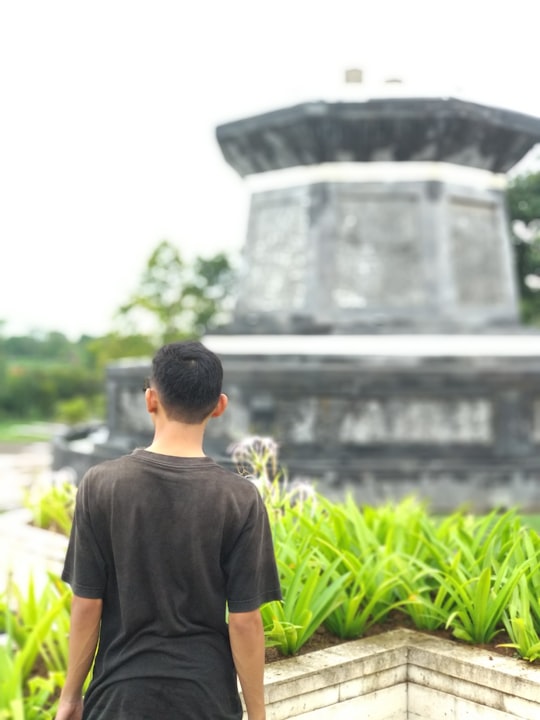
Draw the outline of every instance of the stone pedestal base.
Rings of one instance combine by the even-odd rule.
[[[226,465],[231,463],[228,447],[250,435],[272,436],[280,445],[280,461],[291,479],[313,480],[320,491],[336,500],[351,491],[360,502],[375,504],[413,494],[428,500],[434,510],[446,511],[468,502],[475,511],[518,505],[529,511],[540,511],[540,334],[497,336],[431,335],[224,336],[208,336],[203,342],[223,359],[225,371],[224,390],[231,398],[226,414],[209,422],[204,451]],[[145,409],[142,382],[149,372],[149,363],[111,365],[108,372],[108,438],[75,438],[57,442],[54,451],[55,470],[67,465],[75,468],[79,477],[91,465],[149,443],[153,430]]]
[[[540,509],[540,336],[325,336],[207,337],[204,342],[223,358],[230,407],[225,415],[208,426],[208,453],[220,457],[231,443],[252,434],[270,435],[280,444],[280,458],[291,478],[314,479],[322,492],[336,498],[351,490],[360,502],[374,503],[415,493],[427,499],[435,509],[446,510],[467,502],[477,510],[519,504],[531,509]]]

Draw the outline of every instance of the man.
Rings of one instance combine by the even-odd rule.
[[[256,487],[248,480],[220,467],[203,453],[203,437],[208,420],[225,412],[228,398],[222,393],[222,366],[219,358],[197,341],[166,344],[154,357],[149,385],[145,392],[146,406],[155,427],[151,446],[89,469],[78,488],[75,516],[62,577],[73,589],[68,671],[55,720],[238,720],[243,716],[236,683],[239,678],[249,720],[265,720],[263,691],[264,637],[259,607],[268,601],[282,599],[266,510]],[[82,689],[98,647],[92,679],[83,702]]]

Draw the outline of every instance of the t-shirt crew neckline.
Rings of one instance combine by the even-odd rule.
[[[153,452],[142,448],[138,448],[132,451],[131,456],[136,459],[149,464],[171,467],[177,467],[179,464],[183,466],[200,467],[215,465],[214,459],[208,456],[192,457],[167,455]]]

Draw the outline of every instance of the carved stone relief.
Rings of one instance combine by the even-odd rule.
[[[451,258],[457,303],[464,305],[481,305],[503,303],[509,301],[502,253],[500,231],[497,224],[497,209],[495,205],[484,203],[475,204],[471,201],[461,201],[454,198],[450,204],[450,222]]]
[[[418,200],[415,196],[391,196],[355,194],[350,193],[339,196],[336,253],[336,273],[333,297],[335,305],[340,308],[361,308],[375,306],[416,306],[426,301],[422,247],[418,239],[421,235]]]
[[[299,198],[293,198],[288,201],[282,200],[258,206],[250,222],[249,237],[245,252],[245,263],[247,271],[243,279],[243,286],[240,290],[240,307],[243,312],[253,312],[303,310],[306,303],[307,275],[310,259],[307,236],[306,208]]]
[[[325,398],[309,398],[302,402],[290,403],[289,412],[280,411],[287,420],[286,434],[293,443],[320,443],[326,434],[326,416],[330,413],[335,424],[334,434],[341,444],[365,445],[380,444],[457,444],[470,445],[474,444],[489,445],[493,440],[492,415],[492,404],[484,398],[472,399],[457,398],[453,400],[409,398],[382,399],[378,398],[357,399],[350,401],[333,399],[331,408]]]

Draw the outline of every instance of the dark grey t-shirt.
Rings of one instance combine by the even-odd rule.
[[[85,718],[120,718],[122,714],[112,697],[121,693],[124,683],[133,707],[134,687],[147,697],[148,688],[160,683],[174,687],[174,693],[156,693],[164,704],[162,709],[154,705],[152,715],[130,713],[131,718],[162,717],[181,709],[185,718],[231,720],[242,717],[228,636],[226,605],[233,612],[249,611],[281,596],[266,509],[258,491],[250,481],[220,467],[210,458],[180,458],[136,450],[130,455],[95,466],[87,472],[79,487],[74,521],[62,577],[78,596],[103,599],[103,613],[99,647],[92,682],[85,699]]]

